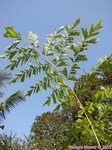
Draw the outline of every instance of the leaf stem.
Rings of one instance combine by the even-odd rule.
[[[84,111],[84,113],[90,125],[96,140],[99,146],[101,147],[101,145],[98,138],[94,128],[91,121],[88,116],[86,112]],[[71,91],[72,90],[74,96],[79,104],[79,105],[82,110],[84,110],[84,107],[83,106],[81,102],[76,94],[73,90],[71,87]],[[101,150],[103,150],[102,147]]]

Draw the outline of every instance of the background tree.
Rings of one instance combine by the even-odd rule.
[[[12,132],[9,134],[5,133],[0,135],[0,150],[31,150],[28,145],[28,139],[25,138],[24,140],[21,139],[16,136],[16,134],[12,134]]]
[[[56,112],[50,113],[52,112],[48,112],[43,114],[41,115],[43,116],[37,116],[34,123],[33,123],[31,131],[31,148],[36,150],[37,149],[47,150],[51,149],[52,150],[65,150],[66,148],[67,147],[66,142],[68,139],[66,132],[67,125],[71,122],[72,118],[67,117],[66,115],[66,118],[62,112]]]
[[[22,145],[20,144],[20,140],[14,135],[12,135],[12,133],[9,135],[6,134],[0,135],[0,150],[8,150],[12,149],[17,150],[22,150]]]
[[[3,101],[3,100],[1,101],[0,106],[0,124],[1,124],[3,118],[4,119],[5,119],[6,113],[9,112],[10,112],[10,110],[14,107],[19,103],[20,103],[20,102],[25,100],[25,98],[23,94],[19,89],[17,92],[12,95],[7,99]],[[4,93],[4,87],[9,84],[9,82],[11,79],[11,74],[2,70],[0,72],[0,98],[2,98]],[[1,128],[3,129],[4,127],[4,125],[0,125],[0,127]]]

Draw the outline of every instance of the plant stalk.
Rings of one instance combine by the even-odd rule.
[[[90,125],[96,140],[98,144],[98,146],[100,146],[101,148],[101,145],[98,138],[94,128],[91,121],[88,116],[86,112],[84,111],[84,113]],[[76,94],[73,90],[71,87],[71,91],[72,90],[74,96],[77,100],[77,102],[78,102],[81,109],[84,110],[84,107],[83,106]],[[102,148],[100,149],[103,150]]]

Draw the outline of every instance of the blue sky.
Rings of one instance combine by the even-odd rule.
[[[96,23],[100,20],[103,20],[103,27],[101,30],[101,34],[97,37],[101,40],[96,45],[92,45],[87,53],[88,59],[88,63],[84,63],[82,67],[86,70],[89,70],[91,65],[96,64],[99,58],[112,52],[112,45],[111,47],[112,39],[112,12],[111,8],[112,4],[112,0],[11,0],[9,1],[5,0],[1,0],[0,3],[0,50],[1,48],[0,54],[3,54],[4,49],[9,44],[8,40],[4,39],[2,36],[4,32],[4,26],[13,26],[14,28],[25,36],[29,33],[27,32],[32,31],[38,35],[40,40],[41,44],[44,44],[47,34],[52,33],[55,29],[60,27],[61,25],[72,24],[77,18],[81,17],[81,27],[89,27],[92,22]],[[0,131],[2,133],[7,131],[8,133],[11,131],[15,133],[16,132],[19,137],[23,137],[23,134],[29,135],[32,123],[33,123],[36,116],[41,114],[44,112],[53,110],[54,106],[48,107],[44,107],[42,106],[47,92],[42,92],[39,94],[34,95],[27,99],[25,103],[19,104],[11,113],[7,115],[7,119],[4,121],[5,127],[4,131]],[[8,97],[10,95],[18,89],[24,90],[28,87],[28,83],[22,84],[19,83],[11,86],[6,89],[6,95],[4,98]],[[7,61],[4,62],[0,60],[0,67],[1,69],[6,63],[7,65]],[[32,81],[30,79],[30,84]]]

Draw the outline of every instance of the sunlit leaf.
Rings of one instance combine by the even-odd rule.
[[[80,18],[76,19],[76,20],[73,24],[71,28],[73,29],[77,26],[78,26],[80,22]]]

